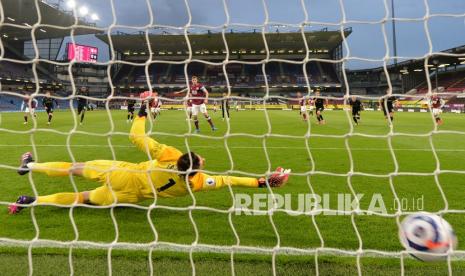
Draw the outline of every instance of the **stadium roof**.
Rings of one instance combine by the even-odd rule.
[[[457,65],[461,65],[465,64],[465,45],[460,46],[441,51],[429,57],[428,63],[428,67],[433,68],[437,66],[441,68],[451,66]],[[412,59],[403,61],[396,64],[391,64],[387,66],[388,71],[404,73],[411,71],[415,71],[419,72],[425,68],[425,61],[424,57],[419,59]],[[383,67],[377,67],[375,68],[367,69],[349,70],[354,73],[361,72],[377,72],[385,70]]]
[[[261,32],[236,33],[234,32],[227,32],[225,36],[230,52],[230,59],[262,59],[265,55],[265,47],[262,34]],[[270,53],[273,57],[286,58],[298,58],[302,59],[306,53],[303,37],[301,32],[274,32],[265,34]],[[184,60],[188,55],[188,47],[185,36],[181,34],[149,34],[148,36],[152,51],[156,59],[161,60]],[[187,34],[192,48],[193,58],[206,59],[224,59],[226,52],[222,34],[210,32],[206,34]],[[115,50],[123,54],[125,59],[141,60],[145,60],[149,54],[145,33],[141,32],[138,34],[129,34],[119,33],[111,35],[111,39]],[[314,57],[328,58],[333,50],[340,45],[343,39],[340,31],[333,31],[321,30],[321,31],[304,32],[309,48],[310,54]],[[97,35],[97,37],[109,45],[108,35]],[[352,31],[350,27],[343,31],[346,38]]]
[[[46,26],[40,27],[35,30],[35,35],[36,39],[65,37],[71,35],[71,29],[60,29],[58,28],[69,27],[74,24],[75,18],[72,14],[62,11],[42,1],[37,1],[38,9],[36,7],[35,0],[2,0],[1,2],[4,15],[4,20],[0,30],[2,41],[25,41],[32,40],[31,34],[32,26],[38,22],[38,10],[41,15],[41,24],[50,26]],[[75,29],[74,34],[76,35],[102,33],[94,28],[94,24],[79,20],[78,24],[82,27]]]

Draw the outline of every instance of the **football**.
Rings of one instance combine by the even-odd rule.
[[[424,212],[419,212],[421,213],[412,214],[404,218],[401,224],[399,235],[400,241],[405,248],[410,251],[411,256],[423,261],[433,261],[446,259],[448,250],[450,249],[454,250],[457,246],[457,238],[450,224],[440,216]]]

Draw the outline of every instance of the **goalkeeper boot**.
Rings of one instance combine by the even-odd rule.
[[[12,204],[8,207],[9,214],[16,214],[20,212],[20,211],[26,207],[19,205],[27,205],[32,203],[37,199],[34,197],[28,196],[22,195],[24,196],[19,196],[16,202]]]
[[[22,155],[21,160],[20,166],[17,172],[19,175],[23,175],[27,174],[30,170],[27,166],[29,163],[34,162],[34,160],[31,152],[27,152]]]

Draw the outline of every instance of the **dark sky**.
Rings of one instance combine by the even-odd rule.
[[[396,21],[397,47],[397,55],[407,59],[423,56],[429,52],[429,47],[425,22],[432,42],[432,51],[440,51],[465,44],[465,0],[395,0],[395,18],[411,19],[407,21]],[[392,33],[390,17],[390,10],[391,0],[342,0],[343,8],[338,0],[304,0],[306,10],[308,14],[308,19],[312,24],[308,29],[313,30],[327,27],[333,30],[340,28],[332,24],[340,24],[345,13],[345,21],[350,21],[343,27],[352,27],[353,31],[347,40],[348,47],[345,52],[352,58],[376,59],[380,60],[384,58],[387,50],[382,31],[383,24],[379,22],[384,18],[388,19],[384,25],[386,30],[390,51],[389,55],[393,56],[392,47]],[[149,0],[151,7],[147,6],[147,0],[113,0],[116,14],[116,25],[144,26],[150,23],[150,10],[152,10],[155,24],[168,25],[178,27],[184,26],[188,21],[188,10],[184,0]],[[265,23],[265,9],[262,0],[226,0],[229,17],[230,28],[237,30],[251,30],[258,27],[250,26],[242,27],[234,24],[259,25]],[[188,0],[192,18],[191,24],[209,25],[213,28],[221,26],[228,22],[222,0]],[[305,19],[304,9],[300,0],[265,0],[269,22],[277,22],[285,24],[301,24]],[[113,21],[110,0],[77,0],[78,5],[85,5],[92,11],[96,12],[100,18],[98,25],[102,27],[108,27]],[[102,42],[93,37],[75,38],[79,43],[89,43],[101,48],[100,60],[105,60],[109,56],[105,52],[107,48]],[[382,65],[380,61],[369,61],[351,60],[346,63],[349,68],[367,68]],[[298,29],[293,27],[279,28],[283,31],[293,31]],[[122,28],[121,30],[129,33],[138,31]],[[349,22],[351,21],[364,21],[365,23]],[[448,16],[434,16],[440,14]],[[429,17],[426,16],[429,8]]]

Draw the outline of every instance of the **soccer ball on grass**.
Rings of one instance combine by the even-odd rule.
[[[421,213],[412,214],[404,218],[401,224],[399,235],[400,240],[402,244],[407,250],[412,251],[411,255],[416,258],[423,261],[431,261],[442,260],[446,258],[449,249],[455,250],[458,242],[456,236],[450,224],[440,216],[424,212],[419,212]]]

